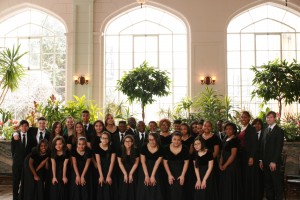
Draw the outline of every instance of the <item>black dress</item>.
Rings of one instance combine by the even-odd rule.
[[[23,200],[44,200],[45,198],[45,186],[44,188],[46,171],[45,166],[37,171],[36,172],[40,179],[39,181],[35,181],[32,173],[29,167],[29,158],[33,159],[33,166],[35,170],[40,164],[44,160],[49,157],[49,152],[44,155],[40,155],[40,154],[37,148],[32,149],[32,153],[27,156],[24,162],[23,174],[22,183],[22,190]]]
[[[177,154],[173,154],[170,149],[170,145],[165,149],[164,160],[168,160],[168,165],[171,173],[175,179],[172,185],[168,184],[167,189],[167,195],[166,195],[168,200],[184,200],[186,199],[184,191],[184,187],[180,184],[179,180],[177,180],[178,178],[181,174],[184,166],[184,162],[189,160],[189,153],[188,149],[184,146],[183,145],[181,151]]]
[[[120,178],[119,183],[119,199],[122,200],[135,200],[136,198],[137,177],[137,170],[139,169],[136,169],[133,175],[133,182],[131,183],[125,183],[123,178]],[[126,158],[125,163],[123,160],[122,162],[127,173],[128,176],[135,162],[131,162],[130,157],[130,155],[127,155]],[[138,149],[135,149],[135,158],[139,157],[139,154]],[[122,152],[118,151],[117,154],[117,156],[118,158],[122,158]],[[123,174],[121,171],[120,174]]]
[[[160,138],[161,146],[164,147],[168,146],[171,142],[171,135],[165,136],[160,135]]]
[[[89,188],[90,184],[89,185],[90,182],[89,177],[90,179],[89,171],[88,169],[85,175],[85,178],[86,184],[82,186],[83,185],[76,185],[75,181],[76,179],[76,174],[73,165],[71,176],[70,190],[69,194],[70,194],[69,199],[72,200],[91,200],[91,189]],[[80,177],[84,169],[84,168],[88,158],[89,159],[92,157],[91,152],[88,148],[85,149],[85,153],[82,155],[81,155],[78,153],[76,148],[73,148],[71,152],[71,156],[75,158]]]
[[[213,181],[214,182],[213,185],[216,185],[215,191],[217,194],[219,190],[218,187],[220,185],[218,185],[220,177],[219,160],[219,154],[215,159],[214,157],[214,162],[213,169],[211,173],[212,173]],[[211,137],[206,140],[205,141],[205,146],[208,150],[209,151],[213,154],[214,152],[214,146],[218,145],[220,151],[222,144],[222,142],[219,137],[215,134],[213,134],[212,137]]]
[[[220,192],[219,194],[220,200],[241,200],[241,189],[242,191],[241,183],[241,179],[240,170],[237,157],[236,157],[234,161],[223,171],[221,171],[220,176],[220,184],[219,188]],[[236,137],[232,139],[224,142],[222,150],[222,154],[223,162],[222,164],[226,163],[231,154],[232,147],[233,148],[238,148],[239,146],[239,141]]]
[[[212,171],[210,175],[207,179],[206,182],[206,189],[199,189],[195,190],[194,195],[194,200],[200,200],[198,199],[205,200],[218,200],[218,196],[216,190],[216,184],[213,180],[214,173],[213,175]],[[208,167],[209,161],[213,160],[213,156],[212,152],[208,151],[207,152],[207,153],[201,156],[200,157],[197,153],[195,156],[194,161],[195,159],[195,165],[198,167],[195,169],[199,170],[200,178],[201,182],[202,181],[208,169]]]
[[[110,148],[107,150],[103,150],[98,144],[98,146],[95,150],[95,154],[99,154],[100,158],[102,172],[104,177],[104,180],[106,180],[109,169],[109,167],[111,163],[111,155],[116,152],[114,150],[111,145]],[[113,193],[113,188],[109,184],[105,183],[104,182],[102,186],[98,184],[97,193],[97,200],[109,200],[113,199],[114,194]],[[113,172],[111,175],[112,181],[112,185],[115,184],[115,180],[113,177]]]
[[[145,176],[143,169],[141,164],[139,167],[138,177],[137,194],[137,200],[163,200],[161,184],[162,184],[161,179],[161,173],[162,169],[160,164],[155,175],[156,182],[156,186],[147,186],[144,184]],[[146,164],[149,176],[150,177],[151,177],[152,171],[156,161],[161,157],[163,157],[163,151],[161,147],[159,147],[159,148],[156,152],[152,153],[148,151],[147,144],[142,147],[141,152],[140,154],[145,156]]]
[[[69,184],[68,184],[71,180],[69,179],[68,172],[65,173],[67,173],[66,175],[68,179],[68,183],[66,184],[63,183],[63,169],[65,160],[69,160],[68,163],[69,166],[70,160],[70,152],[66,150],[65,155],[60,155],[52,156],[51,159],[54,159],[56,164],[56,178],[58,182],[54,186],[52,183],[53,174],[51,172],[51,176],[50,195],[50,200],[63,200],[68,199],[68,188]],[[68,166],[67,167],[68,170]]]
[[[184,191],[186,195],[186,200],[192,200],[194,196],[194,189],[196,180],[194,166],[193,160],[193,156],[191,155],[190,154],[189,160],[189,164],[188,169],[186,173],[186,175],[184,187]],[[190,136],[187,140],[182,140],[182,145],[187,147],[188,150],[190,150],[190,147],[193,143],[195,138],[194,136]]]

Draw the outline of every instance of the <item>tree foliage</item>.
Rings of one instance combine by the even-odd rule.
[[[169,92],[170,82],[171,82],[166,71],[162,71],[155,68],[149,66],[148,62],[144,61],[140,66],[125,74],[121,79],[117,81],[117,89],[126,95],[127,95],[129,102],[132,103],[135,101],[141,102],[142,114],[143,121],[145,116],[144,111],[145,106],[154,102],[155,101],[155,97],[159,97],[166,96],[171,92]]]
[[[262,98],[265,103],[273,99],[277,101],[279,109],[279,113],[281,116],[282,107],[282,103],[289,104],[299,101],[300,93],[300,66],[295,60],[290,64],[285,60],[281,61],[277,59],[261,66],[254,66],[250,69],[254,72],[255,76],[252,82],[257,88],[252,91],[252,98],[257,95],[258,97]]]
[[[3,102],[6,95],[9,90],[14,91],[19,87],[19,83],[22,78],[25,74],[25,72],[24,68],[19,62],[20,60],[27,52],[20,54],[19,50],[20,48],[20,44],[16,49],[13,45],[13,49],[6,48],[2,51],[0,53],[0,86],[2,90],[0,93],[0,106],[2,102]]]

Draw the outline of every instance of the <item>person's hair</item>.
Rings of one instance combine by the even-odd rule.
[[[124,125],[126,126],[127,122],[126,124],[126,121],[122,120],[123,121],[119,121],[119,125],[123,124]]]
[[[50,137],[50,142],[54,139],[55,135],[55,130],[60,123],[61,126],[61,130],[59,134],[61,137],[63,134],[63,128],[61,122],[57,121],[53,123],[52,129]]]
[[[94,129],[91,136],[91,143],[93,147],[96,143],[97,133],[95,129],[96,124],[98,124],[98,123],[102,125],[103,129],[102,127],[101,133],[102,132],[105,130],[105,126],[102,120],[98,120],[93,123]]]
[[[171,134],[171,138],[175,137],[173,136],[177,136],[181,138],[182,138],[183,134],[181,132],[177,131],[176,131]]]
[[[170,128],[171,124],[170,120],[165,118],[163,120],[162,118],[159,122],[159,127],[161,127],[163,123],[166,123],[169,128]]]
[[[203,118],[202,120],[201,118],[198,123],[198,125],[202,125],[203,127],[204,122]]]
[[[259,123],[261,125],[261,129],[263,129],[263,121],[259,118],[257,118],[253,120],[251,124],[253,126],[257,123]]]
[[[150,125],[151,123],[155,124],[156,128],[157,126],[157,122],[153,121],[151,121],[147,124]]]
[[[182,122],[182,120],[178,119],[177,119],[173,121],[173,124],[181,124]]]
[[[19,124],[19,126],[23,126],[21,125],[26,124],[29,128],[29,124],[27,120],[21,120]]]
[[[188,124],[184,122],[179,125],[181,126],[185,126],[187,129],[187,134],[190,135],[191,131],[191,130]]]
[[[266,115],[266,116],[273,115],[274,118],[276,118],[276,113],[273,111],[269,111]]]
[[[54,138],[51,145],[52,146],[51,151],[51,156],[52,158],[56,158],[57,156],[57,151],[55,147],[57,142],[58,141],[62,141],[63,147],[62,146],[63,155],[65,156],[67,150],[67,146],[65,140],[62,136],[58,136],[54,137]]]
[[[217,123],[223,123],[223,120],[218,120]]]
[[[83,110],[81,114],[85,114],[83,113],[90,115],[90,112],[87,110]]]
[[[105,120],[104,121],[105,127],[108,125],[107,122],[109,116],[111,116],[114,120],[114,118],[112,114],[109,113],[105,115]],[[113,119],[113,125],[115,125],[115,123]]]
[[[148,137],[149,139],[149,136],[152,136],[154,139],[158,147],[159,147],[161,143],[160,140],[160,136],[156,133],[149,133]]]
[[[243,114],[250,118],[251,118],[250,112],[246,111],[242,111],[241,115],[242,114]]]
[[[38,121],[42,121],[40,120],[46,121],[46,118],[44,117],[40,117],[36,120]]]
[[[82,136],[85,137],[86,137],[85,130],[84,126],[82,122],[77,122],[74,127],[75,129],[75,133],[73,139],[72,137],[72,142],[73,144],[77,143],[78,137],[76,130],[76,126],[78,125],[82,126]]]
[[[126,161],[127,153],[125,152],[127,152],[124,142],[125,144],[125,141],[128,137],[132,142],[132,146],[130,148],[130,162],[133,163],[135,162],[137,155],[135,145],[135,141],[133,136],[131,135],[126,135],[123,140],[122,143],[121,147],[122,155],[121,159],[124,164]]]
[[[193,132],[192,128],[193,130],[192,126],[193,128],[193,125],[197,125],[199,123],[197,121],[193,121],[190,125],[190,134],[191,132],[194,136],[195,133]]]
[[[233,134],[236,135],[237,135],[237,128],[236,124],[232,123],[233,122],[228,122],[224,127],[224,131],[225,131],[227,126],[231,126],[233,129]]]
[[[205,142],[204,138],[201,136],[197,136],[194,140],[194,144],[195,142],[195,141],[199,141],[201,144],[200,152],[201,151],[202,151],[206,149]],[[198,168],[199,168],[200,164],[199,163],[199,157],[197,154],[195,162],[195,167]]]
[[[213,127],[213,125],[211,121],[207,120],[206,122],[205,120],[203,124],[207,123],[210,124],[211,127]]]

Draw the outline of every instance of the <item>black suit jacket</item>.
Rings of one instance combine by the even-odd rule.
[[[135,134],[134,137],[135,141],[135,145],[139,151],[141,150],[142,146],[148,142],[148,133],[145,133],[145,135],[144,142],[141,141],[139,134]]]
[[[282,129],[277,125],[276,124],[270,133],[268,133],[268,128],[265,129],[261,144],[260,153],[260,160],[262,160],[264,164],[264,165],[268,165],[272,162],[276,163],[278,166],[278,164],[282,164],[281,155],[283,147],[284,139],[284,133]]]
[[[85,130],[86,137],[88,142],[91,142],[92,140],[92,139],[94,132],[94,126],[93,125],[89,123],[88,128],[89,129]]]
[[[38,140],[37,142],[36,137],[38,133],[38,128],[36,127],[31,127],[28,129],[28,133],[29,133],[34,136],[36,144],[37,146],[38,142]],[[45,133],[44,139],[47,139],[49,143],[50,139],[50,133],[47,129]]]
[[[130,128],[129,127],[126,131],[126,135],[128,135],[128,134],[133,136],[137,134],[137,132],[135,129],[134,131]]]
[[[13,161],[13,166],[18,166],[22,167],[25,157],[30,153],[31,153],[32,148],[36,146],[36,141],[35,136],[27,132],[27,144],[25,148],[22,142],[20,132],[18,132],[20,140],[14,140],[14,139],[12,136],[11,143],[11,150]]]

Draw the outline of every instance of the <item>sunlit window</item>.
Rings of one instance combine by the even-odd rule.
[[[243,109],[250,110],[255,117],[258,114],[262,100],[256,97],[251,100],[251,93],[253,90],[252,81],[254,77],[254,73],[250,70],[251,66],[259,66],[277,58],[291,62],[296,58],[299,62],[300,50],[300,17],[284,9],[268,4],[263,4],[265,5],[250,9],[232,19],[227,28],[227,59],[228,91],[228,96],[232,99],[232,103],[236,109]],[[285,112],[292,112],[298,109],[298,104],[294,104],[284,108]],[[276,101],[271,101],[267,106],[278,112],[278,106]]]
[[[12,48],[14,46],[21,45],[20,52],[28,52],[22,59],[21,63],[26,69],[26,75],[21,82],[19,89],[15,92],[7,95],[4,103],[4,107],[14,113],[14,118],[20,119],[25,116],[33,105],[33,101],[44,102],[52,94],[56,95],[59,99],[64,100],[66,87],[65,86],[66,45],[65,28],[61,21],[52,16],[40,11],[33,9],[27,9],[19,12],[15,15],[0,21],[0,47]]]
[[[126,101],[126,96],[115,90],[117,80],[121,78],[125,71],[129,71],[143,63],[144,60],[148,61],[150,65],[162,70],[167,70],[172,81],[171,88],[171,93],[168,97],[160,98],[153,104],[146,107],[146,120],[158,120],[160,111],[174,108],[174,104],[178,102],[187,95],[188,80],[187,41],[187,29],[185,24],[177,17],[164,11],[146,5],[142,9],[138,8],[125,13],[112,20],[107,26],[105,33],[105,103]],[[137,114],[141,113],[140,105],[134,104],[131,108],[132,113]]]

